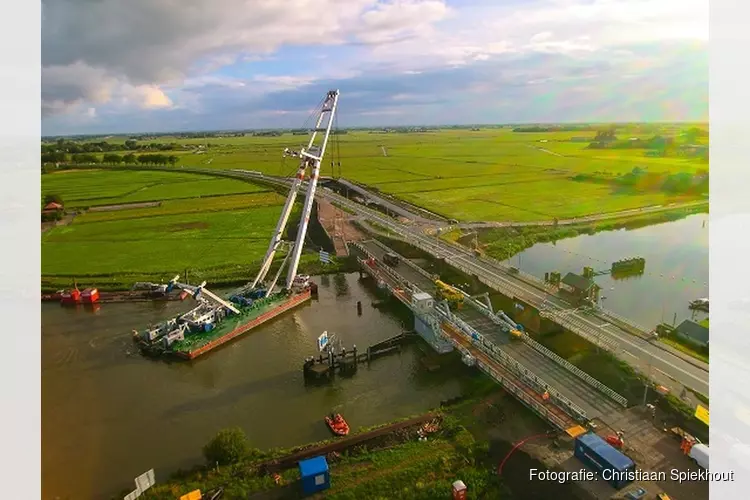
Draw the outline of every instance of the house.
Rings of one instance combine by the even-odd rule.
[[[677,336],[681,339],[691,344],[701,347],[708,347],[709,341],[709,329],[702,325],[686,318],[675,330]]]
[[[598,297],[598,293],[600,288],[592,279],[570,272],[568,272],[562,280],[561,283],[563,289],[581,301],[596,301]]]
[[[53,202],[51,202],[44,206],[44,207],[42,211],[42,214],[54,214],[58,212],[62,212],[64,209],[63,205],[59,203]]]

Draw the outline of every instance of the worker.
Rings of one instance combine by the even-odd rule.
[[[550,396],[548,391],[546,389],[542,395],[542,398],[545,402],[549,400]]]

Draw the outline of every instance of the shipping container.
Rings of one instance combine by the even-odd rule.
[[[574,453],[575,457],[596,473],[599,477],[607,482],[616,489],[620,489],[633,481],[633,477],[635,470],[635,463],[631,459],[609,444],[599,436],[594,433],[587,433],[576,438]]]
[[[302,488],[305,495],[309,495],[330,488],[330,478],[328,465],[324,456],[319,456],[305,460],[299,461],[299,469],[301,478]]]

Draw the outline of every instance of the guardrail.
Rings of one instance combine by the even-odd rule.
[[[561,394],[540,377],[528,369],[490,342],[482,335],[462,320],[451,313],[447,313],[436,309],[444,316],[444,320],[455,325],[453,328],[460,332],[462,331],[469,341],[488,356],[508,368],[518,376],[526,380],[537,388],[539,392],[547,391],[550,396],[550,400],[579,422],[584,422],[588,420],[584,410]]]
[[[522,340],[533,349],[569,371],[581,379],[585,382],[611,398],[623,407],[627,407],[628,402],[625,398],[563,358],[559,356],[534,340],[526,333],[522,333]],[[470,300],[469,304],[496,324],[502,328],[507,328],[506,322],[502,320],[490,311]]]
[[[590,326],[583,324],[580,320],[576,321],[568,316],[551,312],[547,310],[540,310],[539,313],[541,317],[553,320],[562,327],[566,328],[589,341],[593,344],[612,353],[617,353],[618,349],[617,344],[609,339],[605,339],[601,333],[591,333],[595,330]]]
[[[622,396],[566,360],[557,355],[545,347],[533,340],[525,332],[522,336],[523,341],[535,350],[577,376],[584,381],[612,399],[619,404],[626,408],[628,404],[627,399]]]

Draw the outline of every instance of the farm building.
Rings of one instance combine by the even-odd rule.
[[[686,318],[676,329],[676,335],[687,342],[700,347],[707,347],[709,342],[709,329],[702,325]]]
[[[44,207],[42,211],[43,215],[45,213],[53,213],[60,212],[64,210],[64,206],[62,204],[54,202],[51,202],[44,206]]]

